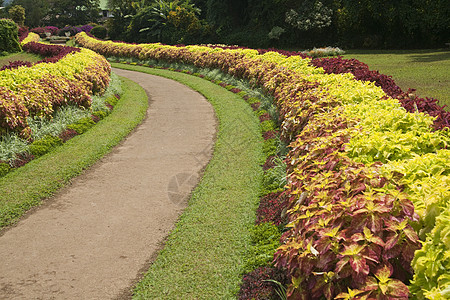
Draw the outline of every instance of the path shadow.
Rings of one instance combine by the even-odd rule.
[[[450,50],[444,49],[429,49],[407,50],[385,50],[363,49],[359,49],[357,50],[350,50],[345,54],[356,55],[374,55],[379,54],[386,55],[384,54],[399,55],[406,55],[413,62],[432,62],[450,60]]]
[[[411,58],[414,62],[432,62],[450,60],[450,51],[449,51],[441,50],[443,51],[435,52],[431,52],[426,54],[420,55],[412,55]]]

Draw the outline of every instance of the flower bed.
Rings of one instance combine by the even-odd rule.
[[[358,297],[407,299],[409,293],[407,285],[414,274],[411,289],[419,298],[440,295],[444,298],[449,286],[448,276],[449,268],[448,242],[436,239],[449,230],[444,217],[450,209],[449,172],[450,152],[447,148],[450,141],[449,130],[433,130],[433,116],[421,113],[410,113],[374,83],[356,80],[353,74],[325,74],[324,69],[311,66],[311,59],[271,52],[262,53],[251,49],[226,49],[197,46],[176,47],[157,44],[137,45],[99,41],[81,33],[76,36],[77,42],[107,56],[134,57],[142,61],[153,60],[190,64],[198,68],[215,68],[260,87],[273,96],[280,115],[280,131],[282,139],[290,144],[290,150],[286,159],[288,183],[286,187],[287,217],[289,221],[280,246],[275,254],[275,265],[284,269],[291,282],[288,287],[288,296],[294,299],[325,298],[329,299]],[[430,270],[426,262],[433,259],[438,268]],[[432,248],[434,252],[420,250],[419,234],[426,250]],[[441,184],[441,188],[436,189],[436,184]]]
[[[110,66],[106,59],[90,50],[69,47],[48,45],[29,41],[34,40],[34,34],[30,34],[23,42],[24,48],[31,52],[46,56],[44,60],[30,67],[26,65],[0,71],[0,133],[8,131],[19,132],[23,138],[30,138],[31,132],[26,118],[37,116],[50,118],[56,107],[72,104],[82,107],[88,108],[91,103],[90,95],[102,93],[109,84]]]

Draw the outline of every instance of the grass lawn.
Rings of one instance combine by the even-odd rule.
[[[342,57],[347,58],[355,58],[367,64],[371,70],[378,70],[381,74],[391,75],[397,84],[406,92],[409,88],[417,89],[416,94],[421,97],[430,97],[438,99],[441,105],[445,104],[450,106],[450,51],[446,50],[350,50]]]
[[[261,165],[264,161],[264,155],[262,151],[262,138],[258,119],[248,104],[240,97],[215,84],[197,77],[170,71],[129,65],[111,64],[116,67],[144,72],[165,77],[179,81],[204,95],[214,107],[219,123],[218,133],[213,156],[205,171],[204,175],[189,201],[189,205],[177,223],[176,227],[169,237],[164,248],[148,271],[144,278],[137,286],[134,292],[134,299],[232,299],[238,291],[242,278],[241,274],[244,255],[250,244],[250,229],[254,223],[263,173]]]
[[[4,65],[8,65],[10,62],[17,61],[23,61],[36,62],[42,60],[40,56],[33,54],[25,52],[18,52],[20,53],[16,53],[10,54],[6,56],[0,56],[0,68],[4,66]]]

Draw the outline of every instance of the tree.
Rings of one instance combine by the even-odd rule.
[[[0,11],[0,18],[4,18],[6,17],[6,13],[5,9],[3,5],[3,0],[0,0],[0,8],[1,6]]]
[[[24,26],[25,16],[25,10],[22,6],[18,5],[13,5],[8,11],[11,18],[18,26]]]
[[[49,0],[15,0],[11,3],[14,5],[21,5],[25,9],[26,13],[25,25],[31,28],[36,27],[43,25],[44,21],[43,20],[49,11]]]
[[[208,23],[215,27],[220,31],[230,32],[246,24],[248,20],[248,0],[208,0],[206,3],[206,10],[207,19]]]
[[[125,40],[126,38],[125,33],[132,20],[133,16],[137,14],[139,8],[144,9],[142,8],[150,5],[149,1],[143,1],[121,0],[108,0],[108,7],[113,13],[113,18],[109,20],[107,24],[109,35],[112,39]]]
[[[340,0],[337,12],[337,25],[339,29],[339,35],[347,41],[351,41],[355,43],[349,45],[358,47],[362,46],[371,47],[432,47],[437,46],[442,47],[443,43],[450,38],[450,7],[447,0],[386,0],[382,1],[364,0],[357,1],[347,0]]]
[[[99,0],[55,0],[50,4],[49,19],[48,24],[59,27],[63,27],[66,25],[79,25],[86,24],[90,22],[96,22],[99,17]]]
[[[192,3],[188,0],[177,1],[157,0],[153,5],[145,7],[139,10],[137,14],[133,17],[131,22],[127,29],[127,40],[135,42],[161,42],[173,44],[198,42],[200,38],[204,35],[207,30],[206,26],[202,22],[199,18],[200,10]]]
[[[322,1],[312,0],[314,1],[308,0],[303,3],[301,7],[297,10],[291,9],[286,13],[286,23],[298,29],[303,31],[307,31],[313,29],[319,29],[331,26],[332,15],[333,11],[329,8],[323,5]]]

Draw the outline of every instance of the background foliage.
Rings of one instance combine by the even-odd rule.
[[[107,5],[113,17],[104,21],[111,39],[132,42],[160,42],[172,44],[218,43],[233,44],[256,48],[276,47],[281,48],[310,48],[330,45],[348,48],[427,48],[444,47],[450,40],[450,7],[447,0],[363,0],[359,1],[343,0],[138,0],[108,0]],[[69,25],[75,26],[101,20],[99,13],[99,0],[11,0],[2,2],[6,9],[0,10],[0,16],[9,17],[8,10],[12,5],[21,5],[25,10],[25,25],[31,28],[46,25],[62,27]]]

